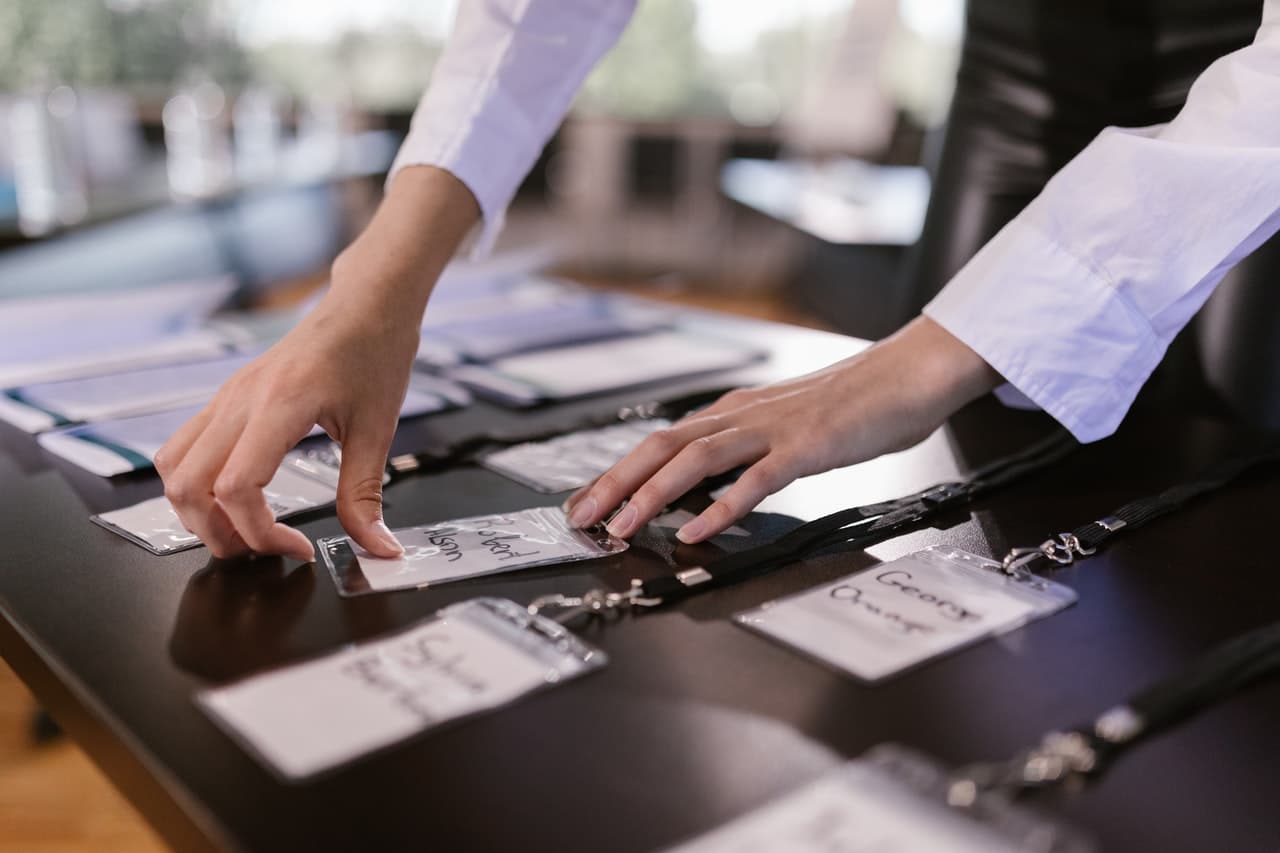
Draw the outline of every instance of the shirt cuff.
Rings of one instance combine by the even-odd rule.
[[[409,166],[426,165],[446,170],[464,184],[476,199],[482,218],[478,232],[471,236],[471,253],[475,256],[487,254],[504,225],[506,212],[531,162],[539,152],[535,150],[523,158],[512,152],[523,152],[531,132],[518,108],[503,108],[501,92],[485,91],[486,109],[478,115],[473,105],[489,84],[480,78],[470,80],[455,75],[432,86],[414,115],[410,131],[394,159],[386,181],[388,187],[400,170]]]
[[[1081,442],[1095,441],[1115,431],[1140,389],[1163,356],[1167,345],[1157,336],[1146,317],[1120,292],[1103,272],[1091,268],[1033,226],[1015,219],[981,250],[925,308],[924,313],[980,355],[1022,395],[1058,420]],[[1006,388],[1001,399],[1013,397]]]

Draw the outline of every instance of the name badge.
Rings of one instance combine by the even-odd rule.
[[[376,558],[345,536],[318,540],[319,551],[341,595],[348,596],[428,586],[478,576],[545,565],[593,559],[626,551],[628,543],[613,537],[598,526],[590,531],[571,528],[562,509],[543,507],[502,514],[479,516],[392,531],[406,552],[400,558]]]
[[[1005,801],[983,802],[983,808],[962,811],[946,806],[947,773],[932,762],[894,747],[878,747],[867,756],[849,763],[801,789],[690,842],[671,849],[668,853],[848,853],[855,851],[887,853],[1087,853],[1093,846],[1076,832]]]
[[[521,696],[574,678],[607,664],[605,654],[545,617],[531,616],[524,607],[505,599],[478,598],[445,608],[425,622],[388,638],[363,643],[336,653],[197,694],[196,702],[221,727],[285,780],[299,780],[326,771],[442,724],[514,701]]]
[[[542,493],[551,494],[579,488],[588,484],[615,465],[651,433],[671,425],[668,420],[652,419],[624,423],[566,434],[543,442],[525,443],[491,453],[480,461],[482,466]]]
[[[264,494],[274,517],[278,520],[331,504],[335,501],[340,460],[332,450],[325,448],[295,450],[287,454],[272,480],[264,488]],[[157,555],[166,555],[198,547],[202,544],[198,537],[184,527],[167,498],[161,496],[118,510],[103,513],[90,517],[93,522]]]
[[[951,548],[931,548],[737,615],[735,621],[864,680],[877,681],[987,637],[1013,629],[1066,607],[1076,600],[1076,594],[1067,587],[1024,572],[1014,577],[1004,573],[996,562]]]

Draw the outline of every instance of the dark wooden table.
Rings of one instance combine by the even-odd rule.
[[[153,476],[108,483],[49,460],[27,436],[0,430],[0,652],[57,719],[172,844],[181,849],[645,851],[673,843],[754,808],[882,741],[899,741],[954,763],[1008,756],[1051,727],[1082,722],[1215,641],[1280,616],[1280,566],[1274,545],[1280,481],[1258,476],[1115,543],[1106,553],[1056,575],[1081,594],[1077,606],[879,685],[864,686],[730,624],[730,614],[927,544],[948,541],[988,555],[1075,526],[1260,439],[1237,428],[1204,419],[1137,417],[1117,435],[933,528],[861,553],[832,553],[664,611],[585,631],[612,659],[605,671],[402,745],[309,784],[284,785],[216,728],[192,703],[197,690],[410,624],[445,604],[481,593],[520,600],[661,571],[669,560],[696,566],[717,546],[673,547],[670,538],[646,532],[624,558],[527,572],[428,590],[340,599],[323,568],[272,559],[218,564],[202,549],[159,559],[89,523],[87,515],[158,493]],[[1262,686],[1145,745],[1084,793],[1036,802],[1095,836],[1107,851],[1274,851],[1280,844],[1280,684]],[[808,491],[812,516],[848,503],[903,494],[1020,447],[1050,427],[1044,416],[1005,410],[989,401],[974,405],[922,448],[838,476],[831,488]],[[392,527],[555,502],[484,470],[464,468],[396,483],[387,494]],[[577,415],[649,396],[631,393],[521,415],[484,405],[403,425],[397,452],[502,423],[571,423]],[[755,380],[792,374],[858,348],[850,339],[754,321],[702,320],[771,347],[780,357],[741,376]],[[761,513],[745,525],[759,537],[775,535],[795,520]],[[312,538],[339,532],[333,515],[320,513],[300,525]]]

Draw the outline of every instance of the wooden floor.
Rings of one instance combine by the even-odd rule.
[[[85,851],[100,853],[147,853],[166,849],[149,827],[80,750],[65,737],[44,745],[35,744],[31,735],[31,720],[38,706],[8,665],[0,661],[0,853],[67,853]]]
[[[44,745],[35,745],[30,734],[32,717],[38,706],[13,672],[0,659],[0,853],[149,853],[167,848],[82,751],[65,737]],[[630,292],[669,302],[819,328],[824,324],[818,319],[795,311],[779,300],[766,295],[736,296],[712,290],[632,285],[624,287]],[[597,283],[607,289],[624,289],[617,283]]]

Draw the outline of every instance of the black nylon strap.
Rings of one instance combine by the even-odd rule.
[[[1101,775],[1118,759],[1142,741],[1167,730],[1263,680],[1280,675],[1280,622],[1274,622],[1229,640],[1199,656],[1177,672],[1154,683],[1133,696],[1126,704],[1111,709],[1091,723],[1046,734],[1038,745],[1009,761],[979,764],[964,769],[954,778],[950,802],[963,806],[972,803],[975,791],[1003,790],[1014,793],[1061,785],[1076,777],[1095,777]]]
[[[1152,521],[1178,510],[1202,496],[1220,490],[1248,472],[1267,464],[1280,461],[1280,444],[1257,452],[1226,460],[1208,469],[1194,480],[1175,485],[1157,494],[1132,501],[1102,518],[1078,527],[1070,533],[1046,541],[1036,548],[1014,549],[1005,560],[1006,569],[1013,565],[1026,566],[1036,561],[1047,560],[1063,564],[1073,562],[1078,556],[1087,556],[1117,536],[1135,530]]]
[[[1066,430],[1059,430],[1025,449],[981,468],[969,480],[944,483],[899,499],[845,509],[806,523],[768,544],[725,556],[705,566],[641,582],[636,588],[638,596],[654,606],[679,600],[707,590],[727,585],[780,568],[831,545],[847,543],[864,548],[922,526],[926,522],[953,508],[966,504],[1019,478],[1057,462],[1079,446]]]
[[[1076,733],[1089,741],[1095,753],[1095,760],[1087,774],[1099,775],[1121,756],[1142,740],[1168,730],[1257,683],[1280,674],[1280,621],[1238,636],[1197,657],[1182,670],[1149,686],[1131,698],[1126,706],[1110,711],[1093,724],[1076,728]]]

